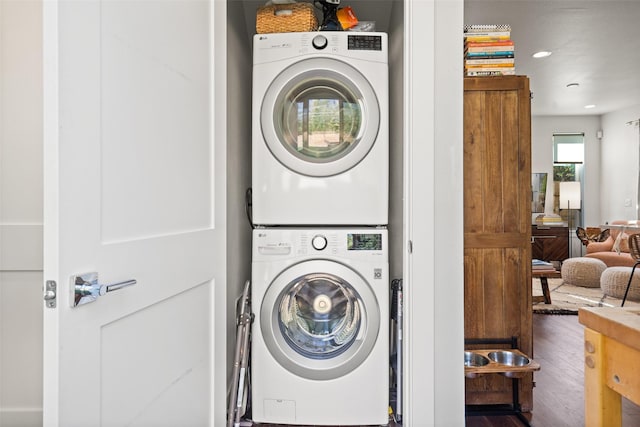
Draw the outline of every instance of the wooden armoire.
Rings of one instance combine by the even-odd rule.
[[[502,76],[464,78],[464,247],[465,349],[510,348],[504,344],[469,344],[470,340],[507,339],[515,337],[518,349],[533,358],[531,280],[531,129],[529,79],[524,76]],[[466,379],[466,405],[508,404],[513,402],[512,380],[500,374],[489,374]],[[525,413],[532,409],[533,374],[529,373],[518,381],[520,409]]]

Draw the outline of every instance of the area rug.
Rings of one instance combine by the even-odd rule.
[[[546,304],[543,302],[533,304],[533,312],[545,314],[560,314],[577,315],[579,307],[619,307],[622,301],[621,299],[614,298],[603,294],[601,288],[590,288],[575,286],[564,283],[562,279],[559,278],[555,279],[548,279],[551,300],[552,304]],[[533,288],[532,295],[542,295],[540,280],[534,277],[532,288]],[[627,300],[624,307],[640,307],[640,303]]]

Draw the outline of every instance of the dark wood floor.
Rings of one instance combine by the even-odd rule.
[[[534,340],[534,359],[542,365],[540,371],[534,374],[535,388],[531,425],[535,427],[584,427],[583,356],[583,327],[578,321],[578,316],[568,315],[555,315],[533,314]],[[515,417],[467,417],[467,427],[521,427],[522,423]],[[640,407],[623,398],[623,426],[640,426]]]
[[[534,403],[530,422],[533,427],[580,427],[584,425],[583,360],[583,327],[578,321],[578,316],[570,315],[555,315],[533,314],[534,342],[534,358],[541,366],[540,371],[535,373]],[[467,427],[520,427],[524,425],[514,416],[496,416],[492,417],[474,416],[467,418]],[[640,407],[623,398],[623,427],[640,426]]]

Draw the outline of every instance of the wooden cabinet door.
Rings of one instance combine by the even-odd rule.
[[[519,350],[532,356],[531,259],[531,175],[530,102],[529,79],[523,76],[464,78],[464,226],[465,300],[465,339],[507,338],[517,337]],[[466,404],[512,403],[512,380],[499,375],[492,374],[466,380]],[[532,374],[520,379],[520,401],[523,412],[532,408]],[[475,348],[505,348],[499,345],[475,345]]]
[[[532,258],[550,262],[551,261],[563,261],[569,257],[569,232],[568,227],[548,227],[532,225]]]

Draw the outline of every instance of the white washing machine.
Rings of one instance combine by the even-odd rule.
[[[388,61],[387,34],[381,33],[330,32],[259,34],[254,36],[253,54],[252,167],[253,223],[261,225],[388,225],[388,166],[389,160],[388,121]]]
[[[371,228],[357,229],[257,229],[253,230],[252,293],[252,306],[255,317],[252,329],[251,365],[252,391],[252,417],[255,422],[300,425],[387,425],[389,400],[388,263],[387,229]]]

